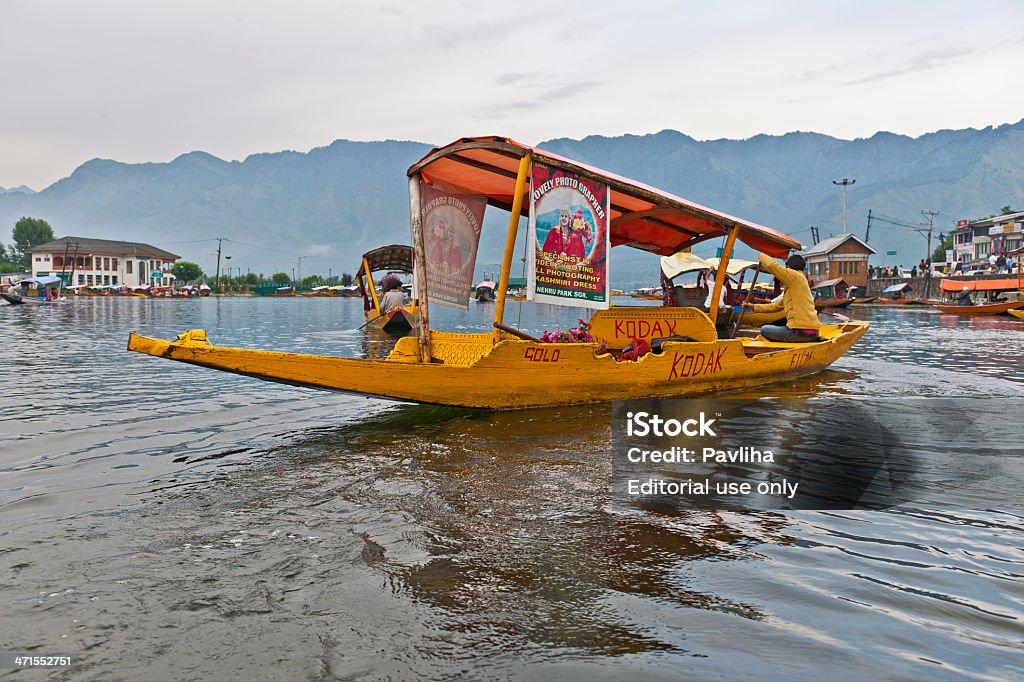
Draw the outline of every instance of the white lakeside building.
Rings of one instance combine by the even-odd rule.
[[[70,236],[25,249],[32,257],[32,276],[56,275],[64,277],[67,285],[83,285],[87,286],[118,285],[136,286],[144,284],[155,286],[169,286],[175,281],[170,269],[180,256],[144,243],[119,241]]]

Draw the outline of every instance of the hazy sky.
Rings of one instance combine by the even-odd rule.
[[[669,127],[701,139],[813,130],[844,138],[869,136],[880,130],[915,135],[945,128],[983,127],[1024,119],[1024,1],[808,2],[481,2],[263,1],[208,2],[0,0],[0,186],[28,185],[40,190],[94,156],[132,162],[168,160],[198,148],[227,159],[240,159],[252,153],[323,146],[335,139],[409,139],[442,144],[459,136],[495,133],[532,143],[553,137],[656,132]]]

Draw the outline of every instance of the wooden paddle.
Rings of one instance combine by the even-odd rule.
[[[849,322],[851,318],[842,314],[820,311],[819,310],[819,314],[823,314],[831,316],[839,320],[840,322],[845,323]]]
[[[541,340],[512,327],[497,322],[493,322],[493,326],[498,329],[514,336],[520,339],[541,343]]]
[[[760,262],[756,268],[747,294],[741,306],[741,309],[736,321],[728,338],[734,338],[738,330],[738,327],[741,321],[745,306],[746,306],[753,294],[756,283],[761,270]],[[729,323],[731,323],[732,315],[732,311],[731,310]]]
[[[369,320],[359,327],[358,326],[357,331],[362,329],[373,322],[387,315],[387,313],[382,313],[377,316]]]

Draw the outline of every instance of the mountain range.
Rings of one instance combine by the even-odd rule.
[[[0,185],[0,195],[11,193],[15,193],[32,194],[36,192],[28,187],[24,185],[19,186],[10,188],[5,188]]]
[[[306,274],[356,270],[360,253],[376,245],[409,242],[406,168],[430,150],[432,145],[409,141],[358,142],[341,140],[305,153],[290,151],[255,154],[242,161],[226,161],[201,151],[184,154],[169,162],[130,164],[96,158],[81,165],[71,175],[38,192],[0,189],[0,225],[11,226],[23,215],[49,220],[57,236],[70,235],[148,242],[213,269],[216,237],[225,237],[224,254],[233,256],[232,267],[267,273],[296,268]],[[818,226],[821,238],[843,232],[842,189],[831,182],[847,177],[847,220],[849,231],[864,238],[869,208],[874,216],[869,241],[891,263],[913,264],[926,254],[926,241],[912,228],[924,220],[921,210],[937,211],[933,243],[959,219],[990,216],[1006,205],[1019,209],[1024,190],[1024,120],[1017,123],[982,129],[944,130],[914,138],[882,131],[869,138],[846,140],[809,132],[702,141],[669,129],[656,134],[554,139],[539,144],[542,148],[661,188],[693,201],[785,231],[809,245],[812,225]],[[613,251],[613,284],[625,286],[657,281],[657,264],[650,255],[625,248]],[[493,272],[503,247],[504,213],[490,208],[477,270]],[[697,250],[709,254],[717,240]]]

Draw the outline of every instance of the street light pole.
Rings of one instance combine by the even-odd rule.
[[[843,188],[843,218],[844,234],[847,234],[847,186],[850,185],[855,184],[856,180],[850,180],[844,177],[841,181],[833,180],[833,184],[839,186],[840,184]]]

